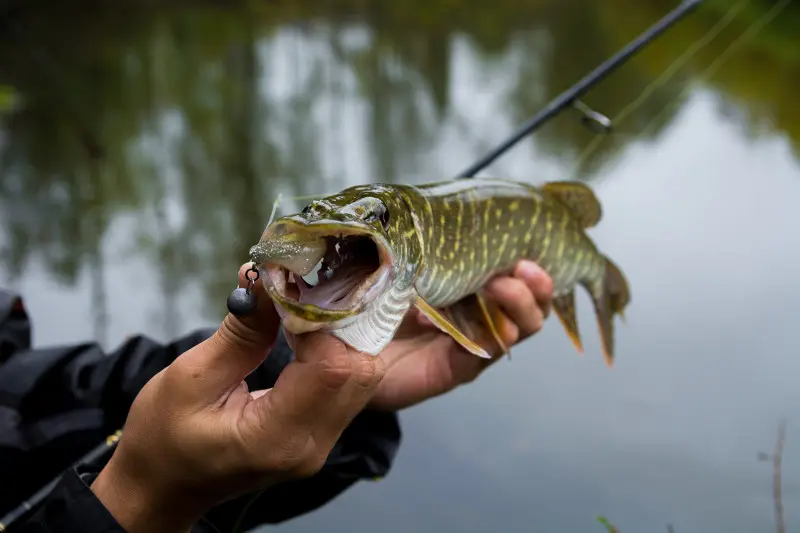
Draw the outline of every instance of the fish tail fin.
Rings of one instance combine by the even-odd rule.
[[[614,350],[614,318],[618,315],[624,320],[624,310],[630,301],[630,292],[628,284],[622,272],[609,258],[605,257],[605,271],[601,282],[586,286],[592,297],[601,338],[602,348],[606,363],[609,367],[613,366]]]

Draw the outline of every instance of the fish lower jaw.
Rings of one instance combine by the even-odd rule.
[[[355,316],[342,318],[335,321],[315,320],[300,316],[285,308],[279,302],[273,302],[277,312],[281,320],[281,324],[286,332],[296,335],[317,331],[330,331],[345,326],[357,318]]]
[[[282,325],[285,331],[295,335],[299,335],[315,331],[319,331],[327,326],[327,323],[309,321],[305,319],[289,313],[282,318]]]

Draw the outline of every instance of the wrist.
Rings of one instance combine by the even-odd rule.
[[[189,533],[194,523],[200,519],[203,513],[190,508],[184,503],[177,501],[179,494],[173,491],[166,491],[137,479],[122,468],[113,456],[90,486],[91,490],[122,528],[128,533]]]

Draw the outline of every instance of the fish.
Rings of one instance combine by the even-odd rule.
[[[484,295],[483,286],[496,276],[510,273],[521,258],[535,261],[553,279],[553,309],[577,352],[584,353],[576,316],[575,291],[581,285],[592,298],[605,364],[614,366],[614,318],[622,319],[631,297],[628,283],[620,268],[598,249],[586,231],[600,222],[603,208],[591,188],[578,181],[552,181],[537,185],[500,178],[473,178],[414,185],[376,183],[353,186],[309,203],[298,213],[281,217],[268,224],[257,243],[250,250],[250,258],[264,280],[263,287],[273,301],[285,330],[297,335],[322,329],[359,351],[377,356],[393,339],[410,308],[415,308],[468,352],[489,359],[491,350],[509,353],[500,336],[501,308]],[[316,272],[317,279],[305,279]]]

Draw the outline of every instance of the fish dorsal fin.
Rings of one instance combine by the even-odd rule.
[[[589,228],[594,226],[600,221],[602,214],[602,210],[601,205],[594,193],[588,186],[582,183],[573,181],[558,181],[545,183],[542,187],[543,192],[553,196],[566,206],[584,228]]]

